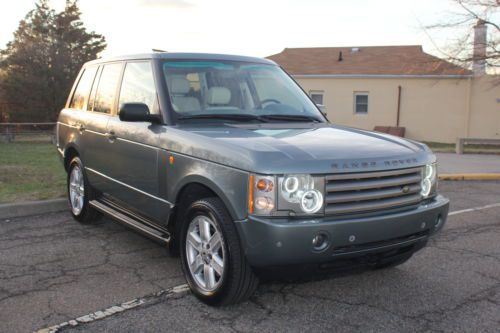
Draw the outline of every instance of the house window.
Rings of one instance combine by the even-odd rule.
[[[368,112],[368,92],[355,92],[354,95],[354,110],[356,114],[367,114]]]
[[[310,91],[309,93],[312,100],[315,104],[324,105],[323,98],[324,91]]]

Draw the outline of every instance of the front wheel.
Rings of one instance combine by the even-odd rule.
[[[258,286],[258,279],[248,263],[242,250],[237,232],[233,222],[221,200],[217,198],[207,198],[193,202],[187,210],[182,228],[180,245],[182,266],[186,279],[194,295],[204,302],[211,305],[226,305],[240,302],[250,297]]]

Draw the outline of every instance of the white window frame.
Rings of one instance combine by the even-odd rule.
[[[369,106],[370,102],[369,93],[368,91],[355,91],[353,95],[353,110],[355,115],[367,115],[369,112]],[[366,108],[366,112],[358,112],[357,109],[357,96],[366,96],[367,98]]]
[[[322,90],[309,90],[309,96],[314,103],[313,97],[312,99],[312,95],[321,95],[322,101],[321,105],[325,106],[324,105],[325,101],[324,99],[325,95],[324,97],[324,91]]]

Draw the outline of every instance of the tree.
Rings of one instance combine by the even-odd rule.
[[[450,61],[467,68],[472,68],[473,63],[485,64],[486,70],[492,73],[498,73],[500,66],[500,0],[452,0],[453,6],[457,10],[442,18],[440,22],[427,25],[424,27],[430,36],[432,31],[447,34],[448,36],[457,35],[458,37],[451,40],[448,37],[448,44],[444,47],[437,46],[432,37],[431,38],[439,52]],[[476,37],[476,45],[474,45],[474,31],[480,34],[483,28],[484,30],[488,29],[485,43]],[[485,47],[481,51],[481,46]]]
[[[9,120],[14,121],[54,121],[59,110],[63,107],[73,81],[83,63],[96,58],[104,49],[106,45],[104,37],[93,32],[87,32],[81,20],[77,0],[67,0],[65,8],[62,12],[57,13],[49,7],[48,0],[38,0],[35,9],[29,12],[20,23],[12,41],[8,43],[6,49],[0,51],[0,68],[4,73],[0,88],[3,92],[4,101],[8,106]]]

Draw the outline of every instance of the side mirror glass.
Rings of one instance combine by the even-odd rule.
[[[119,118],[121,121],[136,122],[143,122],[160,123],[160,115],[151,114],[147,105],[143,103],[125,103],[120,105],[119,112]]]

